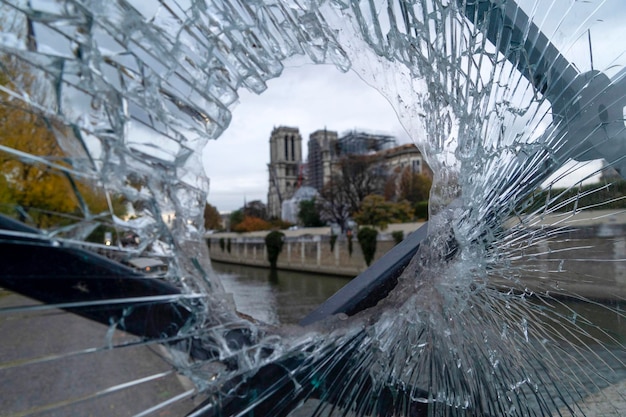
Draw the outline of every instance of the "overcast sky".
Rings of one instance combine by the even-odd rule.
[[[352,129],[361,129],[393,135],[403,144],[411,141],[399,122],[390,104],[375,90],[366,84],[354,73],[342,73],[331,65],[301,65],[296,61],[289,61],[281,77],[269,81],[267,90],[261,96],[243,91],[238,104],[234,109],[231,125],[218,140],[209,142],[204,151],[203,159],[206,172],[210,179],[210,188],[208,201],[222,211],[230,211],[243,207],[243,201],[260,200],[266,203],[268,187],[269,139],[272,129],[281,125],[299,128],[303,139],[303,159],[306,160],[308,136],[316,130],[326,128],[340,133]]]

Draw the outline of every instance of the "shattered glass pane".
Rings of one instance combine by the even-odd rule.
[[[459,0],[281,1],[0,0],[0,194],[2,263],[0,325],[5,336],[0,349],[0,377],[4,394],[0,406],[9,415],[86,415],[101,409],[115,415],[304,415],[412,416],[417,415],[622,415],[626,413],[625,360],[626,245],[624,236],[625,106],[624,8],[620,1]],[[262,94],[269,79],[280,76],[283,60],[301,54],[315,63],[333,63],[342,71],[353,70],[387,98],[434,171],[428,235],[390,293],[375,306],[348,317],[344,313],[306,327],[274,327],[240,316],[212,270],[202,235],[202,218],[208,185],[199,157],[205,144],[228,128],[231,109],[242,88]],[[168,266],[164,281],[151,279],[122,264],[139,257],[159,259]]]

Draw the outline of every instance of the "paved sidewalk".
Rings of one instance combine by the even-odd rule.
[[[578,404],[579,409],[575,410],[574,416],[579,417],[587,416],[600,417],[622,417],[626,416],[626,379],[618,383],[610,386],[586,398],[582,402]],[[569,416],[572,412],[563,407],[558,415]]]
[[[0,393],[0,416],[77,416],[108,417],[132,416],[187,391],[175,373],[167,373],[173,369],[161,358],[157,344],[152,347],[141,346],[106,349],[107,327],[72,314],[57,310],[0,312]],[[194,407],[191,399],[176,402],[152,415],[177,417],[188,413]],[[0,308],[39,304],[30,299],[11,293],[0,288]],[[133,340],[132,336],[117,334],[114,338],[114,344]],[[105,348],[91,353],[93,348]],[[121,385],[133,382],[137,383],[131,386]]]

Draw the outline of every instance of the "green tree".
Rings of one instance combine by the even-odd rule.
[[[599,209],[622,209],[626,208],[626,180],[619,180],[609,183],[594,183],[577,187],[565,188],[538,189],[528,198],[516,208],[517,212],[529,213],[542,208],[547,204],[549,209],[558,212],[569,212],[582,208],[595,206]]]
[[[310,200],[302,200],[299,204],[298,217],[304,227],[319,227],[324,226],[324,222],[321,220],[320,215],[315,199]]]
[[[432,185],[432,180],[429,176],[413,172],[409,167],[400,170],[398,169],[389,179],[385,187],[385,199],[392,201],[408,201],[413,208],[413,217],[421,219],[428,219],[427,209],[425,212],[424,207],[428,208],[428,203],[430,192]]]
[[[385,229],[391,223],[400,223],[410,221],[413,217],[413,210],[411,206],[408,202],[404,201],[397,203],[385,200],[383,196],[379,195],[369,195],[363,201],[360,210],[354,215],[354,219],[360,224],[373,226]]]
[[[272,229],[276,229],[285,230],[292,226],[293,226],[293,224],[289,222],[279,218],[274,217],[269,220],[270,228]]]
[[[332,251],[333,253],[335,246],[338,236],[332,233],[332,231],[331,232],[330,238],[329,240],[331,253]]]
[[[235,230],[235,229],[238,225],[238,224],[242,222],[244,218],[244,214],[242,210],[240,209],[232,212],[229,217],[229,229],[231,230]]]
[[[422,220],[428,220],[429,218],[429,209],[428,202],[426,201],[422,201],[414,204],[413,209],[414,207],[414,213],[416,218]]]

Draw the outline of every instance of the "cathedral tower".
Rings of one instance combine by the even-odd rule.
[[[280,126],[273,129],[270,138],[270,163],[268,164],[269,176],[268,207],[268,213],[270,217],[281,217],[281,208],[282,202],[292,197],[299,185],[301,180],[300,175],[300,170],[302,162],[302,139],[298,128]]]

